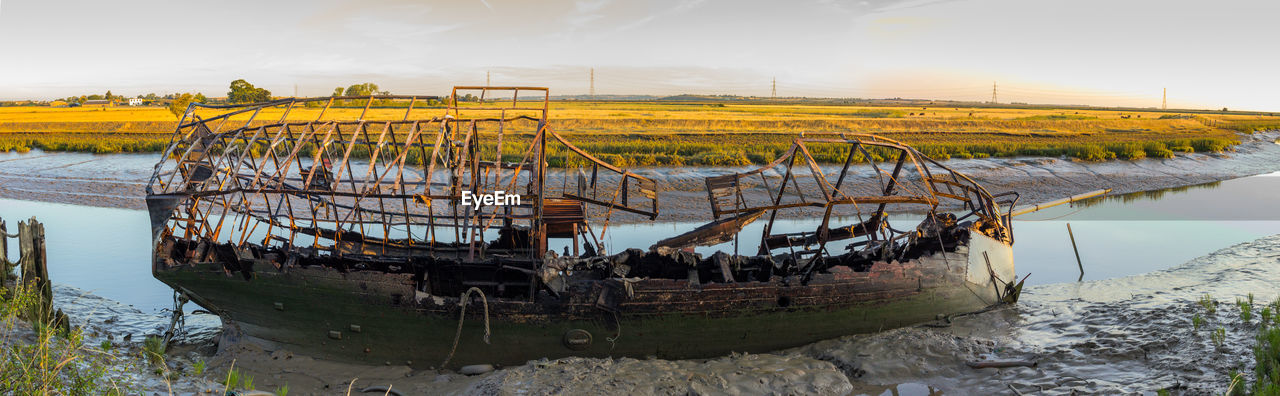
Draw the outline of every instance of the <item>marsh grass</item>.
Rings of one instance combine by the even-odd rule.
[[[1239,142],[1235,132],[1280,125],[1280,118],[1259,116],[1192,115],[1172,113],[1122,120],[1122,111],[1104,110],[955,108],[741,103],[585,102],[552,102],[552,127],[571,141],[616,166],[736,166],[767,163],[782,154],[799,135],[817,133],[872,133],[908,143],[935,159],[1028,156],[1070,157],[1085,161],[1126,160],[1173,157],[1177,153],[1226,151]],[[163,151],[175,124],[173,116],[163,109],[112,109],[108,111],[85,111],[77,109],[39,109],[0,112],[0,151],[27,151],[32,150],[106,153]],[[814,151],[819,162],[840,163],[847,157],[847,147]],[[293,121],[310,121],[321,115],[318,108],[294,108],[286,118]],[[400,119],[405,111],[393,108],[372,108],[366,119]],[[325,113],[327,118],[356,119],[363,108],[334,108]],[[442,108],[421,108],[413,117],[442,116]],[[276,120],[285,115],[278,109],[266,109],[258,120]],[[549,161],[552,167],[570,167],[576,164],[553,159]],[[250,147],[255,154],[261,154],[264,147]],[[517,146],[503,154],[520,154]],[[266,124],[256,121],[249,126]]]
[[[153,135],[89,134],[0,134],[0,152],[14,151],[24,153],[34,149],[52,152],[79,152],[101,154],[162,152],[169,140],[169,136]]]
[[[1252,318],[1252,295],[1251,293],[1248,299],[1236,298],[1236,304],[1239,309],[1239,315],[1242,321],[1246,323],[1250,322]]]
[[[1257,336],[1257,343],[1254,348],[1255,368],[1255,382],[1252,388],[1252,394],[1260,396],[1275,396],[1280,395],[1280,326],[1274,325],[1261,327]]]
[[[1280,396],[1280,323],[1272,322],[1273,317],[1269,311],[1276,305],[1280,305],[1280,301],[1264,306],[1261,320],[1252,353],[1255,361],[1254,372],[1254,382],[1249,386],[1242,375],[1238,380],[1233,376],[1232,385],[1227,394],[1234,395]]]
[[[1224,345],[1226,338],[1226,331],[1224,327],[1220,326],[1213,330],[1210,335],[1210,339],[1214,346],[1220,348]]]
[[[1216,310],[1216,301],[1208,294],[1203,294],[1196,302],[1207,311],[1209,315],[1215,314]]]
[[[160,366],[164,364],[164,359],[166,347],[163,338],[155,336],[147,336],[144,340],[142,348],[140,352],[145,361],[154,366]]]
[[[29,288],[19,286],[14,289],[0,288],[0,330],[3,334],[0,338],[0,388],[7,394],[115,395],[124,393],[116,383],[106,375],[113,357],[102,350],[97,350],[85,345],[83,332],[77,328],[63,330],[51,323],[30,323],[32,336],[23,336],[25,322],[19,320],[20,313],[32,311],[38,305],[37,292]]]
[[[239,370],[232,367],[228,372],[226,378],[223,383],[229,390],[234,390],[239,388],[241,381],[241,374]]]
[[[235,362],[234,359],[223,383],[225,388],[224,393],[241,390],[255,390],[254,381],[253,377],[244,373],[240,370],[235,368]],[[287,393],[287,385],[283,390]]]

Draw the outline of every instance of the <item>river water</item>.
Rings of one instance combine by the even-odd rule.
[[[879,394],[950,394],[1028,392],[1139,392],[1171,387],[1196,392],[1225,388],[1229,369],[1248,366],[1252,327],[1233,318],[1225,305],[1208,323],[1226,328],[1229,339],[1222,348],[1211,345],[1205,329],[1193,330],[1189,319],[1198,312],[1194,300],[1206,293],[1225,302],[1252,292],[1261,301],[1273,300],[1280,280],[1280,235],[1280,172],[1182,188],[1101,198],[1021,216],[1014,222],[1017,273],[1030,275],[1021,302],[1014,307],[963,317],[944,328],[910,328],[826,341],[776,354],[728,356],[704,361],[573,359],[509,368],[477,379],[464,390],[532,390],[544,386],[573,390],[628,389],[646,393],[732,389],[743,391]],[[153,334],[168,323],[166,308],[172,307],[172,292],[149,275],[149,225],[145,211],[0,199],[0,217],[12,224],[33,215],[46,225],[50,277],[56,282],[58,303],[75,319],[109,324],[116,333]],[[641,247],[699,225],[695,223],[613,225],[605,242],[610,251]],[[971,369],[963,361],[994,358],[1036,360],[1035,368]],[[197,335],[215,332],[217,322],[207,315],[193,315]],[[787,220],[774,227],[776,232],[813,228],[809,221]],[[1084,271],[1083,283],[1067,231],[1070,222]],[[743,231],[744,241],[758,238],[761,221]],[[700,253],[734,249],[732,243],[700,249]],[[890,220],[912,221],[912,215],[897,215]],[[741,243],[745,253],[755,244]]]

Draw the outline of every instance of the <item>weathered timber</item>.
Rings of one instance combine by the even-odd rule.
[[[5,287],[9,287],[8,280],[14,275],[10,272],[15,266],[20,268],[20,274],[15,280],[13,288],[20,288],[36,300],[21,313],[22,318],[45,325],[66,330],[69,324],[61,310],[54,310],[52,305],[53,299],[52,284],[48,274],[45,241],[44,226],[33,217],[24,222],[19,222],[16,235],[8,235],[4,221],[0,219],[0,252],[6,252],[0,260],[3,264]],[[19,258],[17,263],[10,262],[7,257],[8,238],[17,238],[19,242]]]
[[[8,289],[10,285],[10,281],[15,278],[12,272],[15,264],[9,261],[8,256],[8,238],[17,236],[16,235],[10,236],[7,232],[7,226],[3,219],[0,219],[0,287]]]

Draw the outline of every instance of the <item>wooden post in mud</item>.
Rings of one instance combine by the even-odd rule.
[[[7,252],[9,234],[8,234],[5,222],[0,218],[0,287],[8,288],[8,283],[12,276],[11,272],[13,265],[8,259]]]
[[[1067,227],[1070,239],[1080,272],[1079,278],[1077,282],[1082,281],[1084,272],[1081,260],[1079,254],[1078,249],[1071,227],[1069,223],[1067,223]]]
[[[26,319],[55,328],[66,330],[68,323],[62,310],[54,311],[52,305],[53,294],[47,268],[44,226],[33,217],[26,222],[19,222],[17,236],[19,240],[20,256],[18,264],[22,267],[21,272],[21,283],[17,286],[35,294],[36,303],[29,312],[25,312]]]
[[[52,294],[46,266],[43,226],[33,217],[26,222],[20,222],[18,228],[18,236],[21,255],[19,261],[22,268],[22,287],[29,287],[31,292],[35,292],[39,300],[34,312],[28,313],[28,318],[35,320],[42,320],[47,319],[50,313]]]

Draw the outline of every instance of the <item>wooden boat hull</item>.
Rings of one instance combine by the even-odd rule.
[[[903,262],[876,262],[861,272],[838,266],[828,273],[815,274],[806,285],[793,278],[767,282],[699,283],[681,279],[610,279],[576,283],[565,298],[529,300],[488,298],[489,343],[484,342],[486,308],[479,297],[470,300],[450,367],[482,363],[512,365],[535,359],[571,356],[600,357],[656,357],[666,359],[707,358],[734,352],[767,352],[857,333],[866,333],[932,321],[942,316],[976,311],[1000,303],[1015,279],[1011,248],[1008,244],[971,231],[967,240],[949,253],[935,253]],[[173,264],[159,258],[153,268],[156,278],[191,297],[193,301],[219,315],[245,335],[278,343],[291,351],[374,364],[409,364],[416,367],[438,367],[451,353],[459,323],[459,297],[430,295],[416,290],[412,275],[370,271],[342,271],[322,266],[258,268],[247,275],[231,272],[220,262]]]

